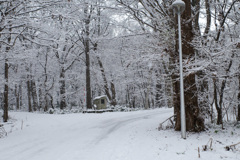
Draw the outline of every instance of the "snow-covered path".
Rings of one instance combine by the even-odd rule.
[[[240,145],[233,150],[227,151],[223,148],[227,145],[235,144],[240,141],[240,128],[225,124],[226,129],[222,131],[221,126],[212,126],[212,129],[201,133],[188,133],[186,140],[181,139],[180,132],[176,132],[172,129],[157,131],[158,124],[173,115],[173,109],[163,108],[161,109],[131,112],[120,112],[97,114],[77,114],[55,115],[18,112],[10,112],[11,119],[10,123],[4,124],[5,130],[9,133],[7,137],[0,139],[0,160],[169,160],[194,160],[203,159],[216,160],[220,159],[231,160],[240,160]],[[206,151],[202,151],[202,146],[209,144],[212,139],[212,147]],[[199,154],[198,149],[200,152],[200,159]]]
[[[7,137],[0,140],[0,160],[98,160],[123,160],[146,159],[156,159],[158,154],[152,155],[152,152],[148,152],[147,150],[153,150],[155,146],[149,138],[152,130],[156,130],[159,123],[167,118],[173,112],[172,109],[159,109],[161,110],[137,111],[138,112],[119,113],[89,114],[48,115],[46,114],[22,113],[11,113],[11,116],[16,119],[20,119],[20,121],[13,126],[11,126],[12,133]]]

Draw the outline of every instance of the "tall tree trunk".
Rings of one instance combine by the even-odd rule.
[[[155,100],[155,107],[158,108],[162,106],[161,101],[161,95],[162,85],[160,84],[160,80],[158,79],[156,83],[155,89],[156,87]]]
[[[84,11],[85,18],[84,22],[85,24],[84,46],[84,50],[86,61],[86,105],[87,109],[91,109],[92,107],[91,87],[90,66],[90,42],[89,38],[90,26],[90,15],[88,13],[89,7],[87,2],[85,2],[85,6]]]
[[[22,94],[23,96],[22,91],[22,80],[19,85],[18,98],[19,96],[19,108],[21,109],[23,105],[23,101]]]
[[[149,109],[151,107],[150,104],[150,98],[149,100],[151,86],[152,82],[152,67],[149,71],[149,77],[148,77],[146,85],[148,85],[146,87],[145,98],[145,102],[144,107],[145,109]]]
[[[239,86],[238,89],[239,87],[238,96],[238,108],[237,121],[240,121],[240,74],[238,77],[239,82]],[[239,67],[240,69],[240,66]]]
[[[16,104],[16,109],[19,110],[20,110],[20,109],[22,105],[22,87],[21,89],[22,85],[21,87],[21,81],[19,85],[16,84],[15,86],[15,90]]]
[[[240,121],[240,104],[238,104],[238,110],[237,121]]]
[[[39,97],[39,110],[43,109],[44,107],[43,96],[42,89],[42,85],[41,83],[38,89]]]
[[[60,109],[65,109],[67,105],[66,104],[66,93],[65,78],[65,71],[63,67],[62,66],[60,73],[61,71],[60,76]]]
[[[48,76],[47,72],[48,60],[48,54],[46,54],[45,57],[44,72],[45,77],[43,85],[44,86],[40,85],[39,90],[40,104],[40,108],[42,108],[45,112],[48,111],[49,106],[48,106],[47,89]],[[61,78],[60,79],[61,81]],[[61,97],[61,94],[60,95]]]
[[[238,98],[238,110],[237,121],[240,121],[240,74],[238,75],[239,85]],[[240,49],[240,43],[238,43],[237,48]],[[240,68],[240,63],[239,65],[239,70]]]
[[[159,108],[161,105],[161,97],[162,93],[161,90],[162,92],[162,87],[160,75],[160,66],[158,66],[159,69],[155,71],[156,80],[155,89],[155,106],[153,107]],[[165,70],[165,66],[164,64],[164,68]]]
[[[194,22],[194,28],[197,35],[200,35],[199,19],[200,13],[200,0],[192,0],[192,5],[194,8],[194,13],[193,13],[195,17]]]
[[[197,132],[202,131],[205,129],[204,120],[201,116],[200,118],[200,112],[198,104],[198,99],[196,83],[195,77],[195,73],[192,73],[185,77],[184,78],[184,92],[185,100],[186,130],[189,131],[195,131]],[[184,25],[182,25],[182,32],[183,38],[182,42],[183,42],[182,48],[183,54],[183,59],[192,57],[196,54],[195,53],[193,46],[189,43],[191,43],[194,37],[192,25],[192,21],[188,22],[191,18],[191,1],[189,0],[184,0],[186,6],[185,10],[182,15],[183,20],[182,21]],[[177,95],[176,99],[178,99],[175,103],[176,122],[175,130],[179,130],[181,129],[180,112],[180,106],[178,102],[180,102],[180,94],[176,93]],[[175,89],[175,91],[180,89]],[[174,87],[178,87],[180,86],[176,86]],[[177,84],[176,82],[175,85]]]
[[[37,97],[36,86],[35,81],[32,75],[32,62],[30,65],[29,71],[30,69],[30,81],[29,79],[30,83],[30,93],[31,91],[30,95],[31,93],[32,103],[32,107],[35,112],[38,108],[39,110],[38,106]]]
[[[28,74],[27,84],[27,88],[28,102],[28,111],[30,112],[34,111],[32,110],[31,97],[31,90],[30,81],[30,77]]]
[[[9,66],[8,62],[7,53],[9,52],[10,48],[9,46],[6,47],[5,58],[5,62],[4,77],[5,81],[4,88],[4,108],[3,121],[6,122],[8,121],[8,95],[9,91],[8,86],[9,70]],[[11,35],[9,35],[8,39],[8,43],[12,42],[11,41]],[[9,31],[11,32],[11,28]]]
[[[48,106],[49,102],[47,95],[44,95],[44,107],[43,108],[44,112],[47,112],[48,111],[49,105]]]
[[[111,83],[111,90],[112,96],[111,105],[115,106],[116,104],[117,106],[116,93],[115,86],[112,80]]]
[[[39,108],[37,98],[37,93],[35,80],[32,79],[31,82],[31,92],[33,103],[33,109],[34,111],[39,110]]]
[[[144,109],[149,109],[149,91],[148,88],[146,92],[144,91],[145,98],[144,105]]]
[[[217,85],[216,78],[213,79],[214,87],[214,101],[217,112],[217,123],[218,125],[222,124],[222,107],[221,109],[218,103],[217,89]]]
[[[54,109],[53,100],[53,96],[52,95],[48,93],[47,96],[48,94],[49,99],[49,103],[52,109]]]
[[[19,108],[19,95],[18,86],[19,85],[15,84],[15,93],[14,93],[16,100],[16,110],[19,110],[20,106]]]
[[[6,122],[8,121],[8,66],[9,68],[8,64],[8,60],[9,59],[5,58],[5,70],[4,74],[5,72],[4,76],[5,80],[4,91],[4,108],[3,121]],[[8,48],[7,51],[9,50]]]
[[[204,33],[204,38],[207,38],[207,36],[209,32],[211,24],[211,15],[210,4],[210,0],[205,0],[205,6],[207,17],[207,22]]]

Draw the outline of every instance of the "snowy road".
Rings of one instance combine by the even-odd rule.
[[[156,132],[159,123],[164,120],[172,114],[172,109],[157,109],[159,110],[139,111],[135,112],[119,113],[89,114],[48,115],[47,114],[15,113],[11,113],[12,117],[19,120],[17,123],[12,124],[11,128],[8,128],[8,132],[12,130],[8,137],[0,139],[0,160],[124,160],[147,159],[157,159],[157,154],[153,155],[151,152],[147,152],[147,150],[153,150],[155,146],[152,142],[152,131]]]

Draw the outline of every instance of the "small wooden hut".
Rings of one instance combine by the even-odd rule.
[[[107,96],[105,95],[97,97],[96,96],[93,100],[93,103],[94,107],[96,110],[107,109],[107,104],[109,101]]]

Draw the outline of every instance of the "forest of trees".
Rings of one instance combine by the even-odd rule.
[[[3,112],[3,121],[8,122],[8,110],[47,111],[51,108],[67,109],[76,108],[92,108],[92,101],[95,96],[106,95],[112,106],[118,105],[133,108],[145,108],[174,107],[175,119],[175,130],[180,130],[179,60],[178,55],[177,19],[171,6],[174,0],[42,0],[0,0],[0,53],[1,58],[0,83],[0,108]],[[223,124],[224,120],[231,120],[240,121],[240,18],[240,0],[184,0],[186,8],[182,15],[182,27],[183,61],[186,115],[188,131],[201,131],[205,129],[205,121],[208,120],[219,125]]]

